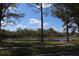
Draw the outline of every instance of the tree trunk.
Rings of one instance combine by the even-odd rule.
[[[41,42],[44,42],[43,31],[43,12],[42,3],[40,4],[41,6],[40,5],[41,9]]]
[[[1,29],[1,18],[0,20],[0,31]]]
[[[79,25],[76,23],[77,24],[77,28],[78,30],[77,30],[79,34]]]
[[[67,25],[66,23],[67,27],[67,41],[69,44],[69,31],[68,27],[69,29],[68,24],[68,12],[66,7],[66,14],[67,12],[66,16],[67,14],[66,18],[67,16],[66,22],[67,20]]]
[[[0,32],[1,30],[1,18],[0,20]],[[0,35],[0,41],[1,43],[1,38],[2,38]]]
[[[2,27],[1,20],[3,19],[2,15],[2,11],[0,11],[0,32],[1,30],[1,25]],[[2,38],[0,35],[0,43],[2,39]]]
[[[68,21],[67,23],[67,41],[69,44],[69,32],[68,25]]]
[[[77,24],[78,28],[78,37],[79,35],[79,26]]]

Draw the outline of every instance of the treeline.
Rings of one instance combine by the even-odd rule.
[[[34,37],[40,37],[41,35],[41,29],[36,30],[28,29],[17,29],[17,31],[13,31],[5,30],[0,30],[0,37],[3,38],[19,38],[31,36]],[[63,37],[64,36],[63,33],[58,32],[53,29],[54,28],[50,28],[46,30],[44,28],[43,35],[44,33],[44,37],[53,37],[51,36],[58,37]]]

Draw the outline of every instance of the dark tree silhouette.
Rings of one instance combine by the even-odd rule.
[[[42,37],[44,37],[43,32],[43,12],[42,3],[40,4],[41,10],[41,42],[44,42],[44,38]]]
[[[40,12],[41,24],[41,42],[44,42],[44,31],[43,24],[44,16],[46,16],[51,13],[49,13],[49,8],[45,8],[44,10],[43,5],[44,4],[49,4],[47,3],[35,3],[33,4],[28,4],[29,6],[34,7],[38,9]],[[35,13],[38,12],[36,9]],[[37,6],[38,6],[39,7],[37,7]]]
[[[68,35],[69,30],[67,29],[73,29],[75,27],[73,26],[74,22],[77,26],[76,28],[78,28],[78,33],[79,31],[79,16],[78,18],[79,14],[78,15],[79,11],[79,6],[78,8],[79,4],[71,3],[72,4],[60,3],[56,3],[58,4],[53,4],[54,9],[53,7],[52,10],[52,14],[57,17],[61,19],[62,19],[63,23],[64,21],[64,26],[66,26],[67,34],[67,40],[69,43],[69,33]],[[75,30],[76,30],[76,29],[75,28]]]
[[[10,11],[9,7],[10,8],[14,7],[12,8],[16,7],[16,4],[12,3],[0,3],[0,31],[2,26],[1,21],[8,23],[13,22],[14,24],[14,21],[10,19],[12,18],[16,18],[17,19],[24,16],[23,15],[23,14],[18,13],[14,12],[16,13],[10,12]],[[0,41],[1,43],[1,38]],[[6,19],[5,20],[5,18],[6,18]]]

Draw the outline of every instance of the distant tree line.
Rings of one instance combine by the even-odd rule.
[[[13,31],[5,30],[0,30],[0,37],[3,38],[17,38],[30,37],[30,36],[35,37],[40,37],[41,35],[41,29],[36,30],[28,29],[17,29],[17,31]],[[46,30],[44,28],[43,34],[44,32],[44,37],[61,37],[65,36],[61,33],[56,31],[52,28],[50,28]]]

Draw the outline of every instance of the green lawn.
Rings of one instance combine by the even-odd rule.
[[[73,55],[77,56],[75,55],[79,55],[79,40],[71,40],[70,43],[64,42],[60,42],[46,41],[42,43],[39,41],[31,41],[33,40],[29,41],[20,41],[16,40],[18,41],[12,40],[5,40],[1,43],[0,44],[0,48],[3,48],[1,49],[0,50],[0,56],[29,56],[27,55],[32,56],[39,55],[37,56],[44,55],[48,55],[46,56],[50,55],[48,56],[53,55],[51,56],[57,55],[55,56],[59,55],[57,56],[67,55],[72,56]],[[6,47],[8,48],[5,48]]]

